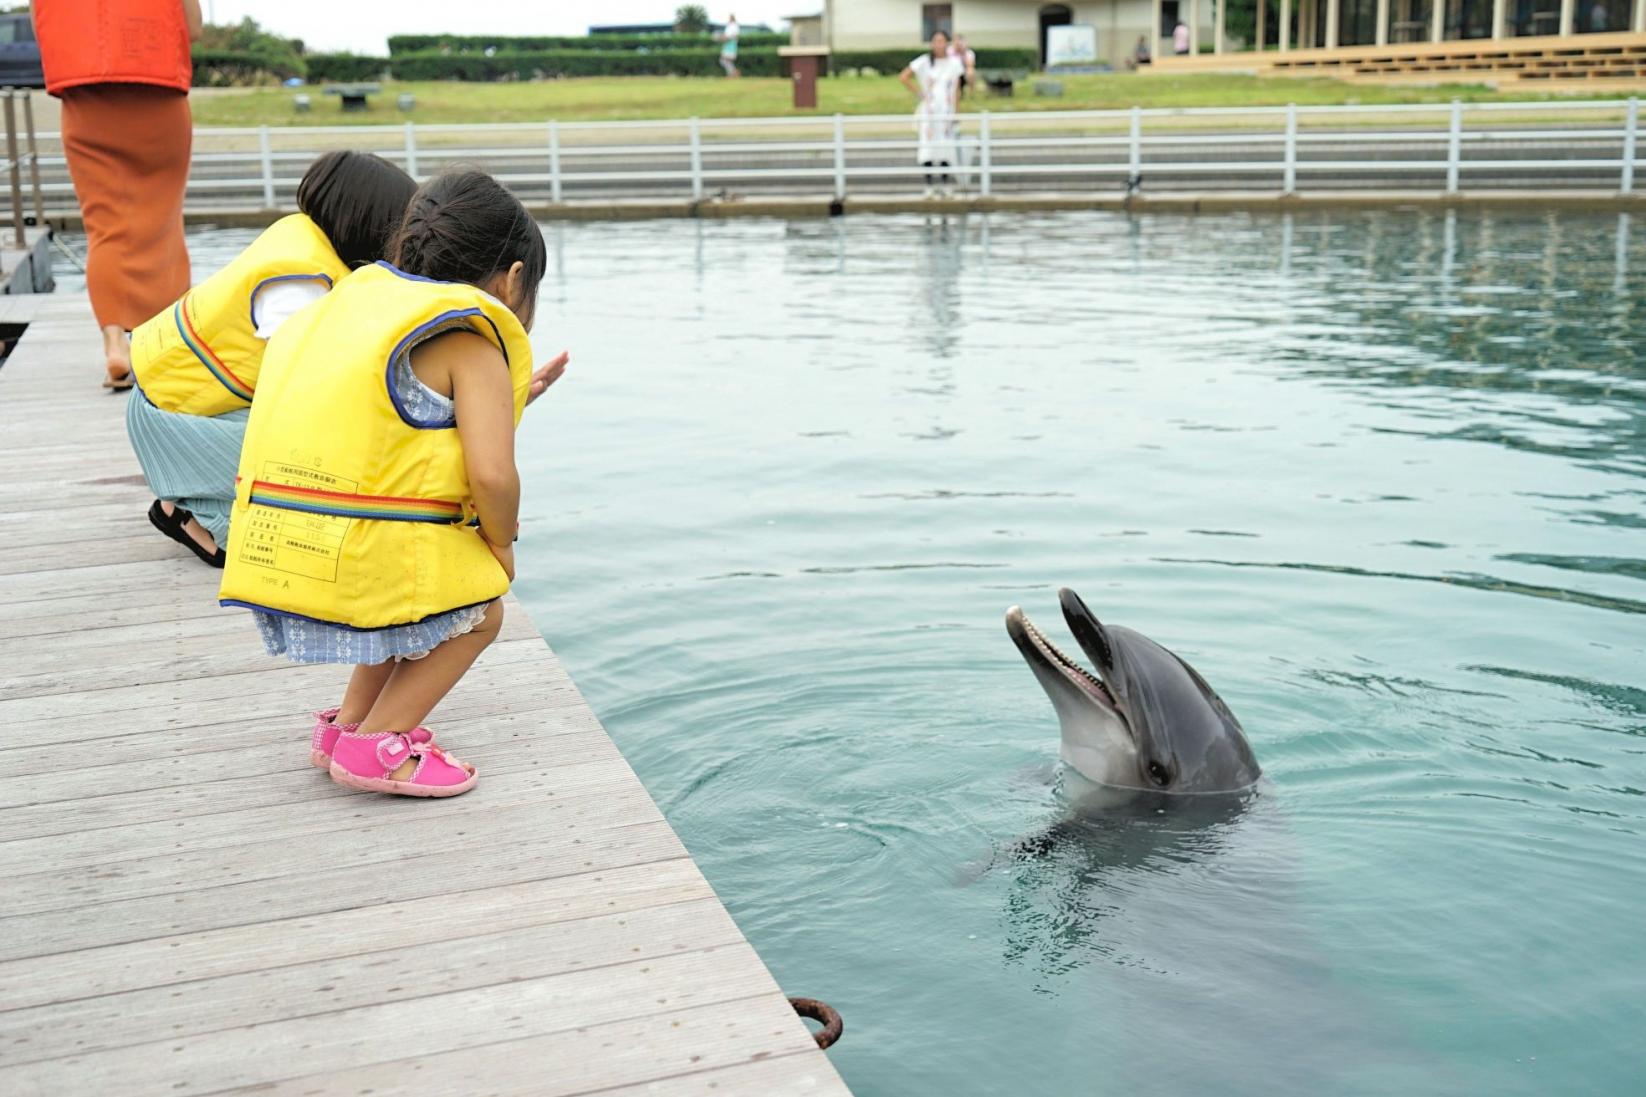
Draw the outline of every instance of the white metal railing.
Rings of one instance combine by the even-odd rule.
[[[7,156],[0,163],[8,177],[13,241],[16,248],[24,250],[27,246],[25,227],[27,222],[23,206],[21,168],[27,164],[31,174],[34,224],[44,224],[44,204],[38,151],[30,91],[7,87],[0,89],[0,100],[3,104]],[[25,130],[21,149],[17,126],[16,103],[22,102]]]
[[[1294,195],[1306,186],[1377,187],[1403,175],[1407,186],[1437,187],[1450,193],[1508,178],[1541,188],[1578,187],[1633,193],[1638,146],[1639,103],[1629,100],[1204,108],[1138,108],[1097,111],[963,112],[950,121],[961,159],[949,172],[984,196],[1008,187],[1167,189],[1213,183]],[[319,152],[344,146],[370,149],[421,176],[458,160],[482,167],[519,191],[553,201],[631,193],[701,199],[713,191],[831,193],[833,197],[916,182],[930,169],[915,163],[916,136],[911,115],[789,117],[574,122],[198,128],[190,192],[196,201],[278,208],[295,190],[303,167]],[[27,161],[51,177],[40,187],[49,196],[73,201],[60,154]],[[58,134],[41,133],[48,146]]]

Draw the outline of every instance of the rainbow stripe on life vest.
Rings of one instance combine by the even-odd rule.
[[[383,520],[457,524],[463,520],[462,504],[450,501],[352,494],[271,483],[259,480],[253,482],[249,500],[253,504],[330,516]]]
[[[229,392],[249,404],[253,399],[253,390],[242,382],[217,356],[195,329],[184,305],[187,298],[179,300],[174,306],[174,319],[179,332],[185,343],[198,359]]]

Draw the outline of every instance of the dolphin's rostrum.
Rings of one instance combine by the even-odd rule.
[[[1062,760],[1087,780],[1106,786],[1170,794],[1225,793],[1243,790],[1255,784],[1262,773],[1237,719],[1213,689],[1181,658],[1139,633],[1123,627],[1103,625],[1071,589],[1059,591],[1064,618],[1079,645],[1094,665],[1094,675],[1053,645],[1015,605],[1006,614],[1006,628],[1049,697],[1060,719]]]

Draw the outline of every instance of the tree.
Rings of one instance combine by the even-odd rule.
[[[702,5],[689,3],[678,8],[675,14],[675,30],[682,34],[706,34],[712,29],[707,9]]]
[[[200,41],[194,45],[193,53],[220,55],[217,63],[223,63],[226,55],[238,55],[238,67],[269,73],[279,78],[305,75],[306,67],[302,58],[305,46],[301,40],[283,38],[267,31],[249,17],[234,25],[205,25]]]

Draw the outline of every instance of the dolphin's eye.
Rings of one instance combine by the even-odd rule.
[[[1151,780],[1157,785],[1163,787],[1169,783],[1169,775],[1166,769],[1157,761],[1150,761],[1147,766],[1147,772]]]

